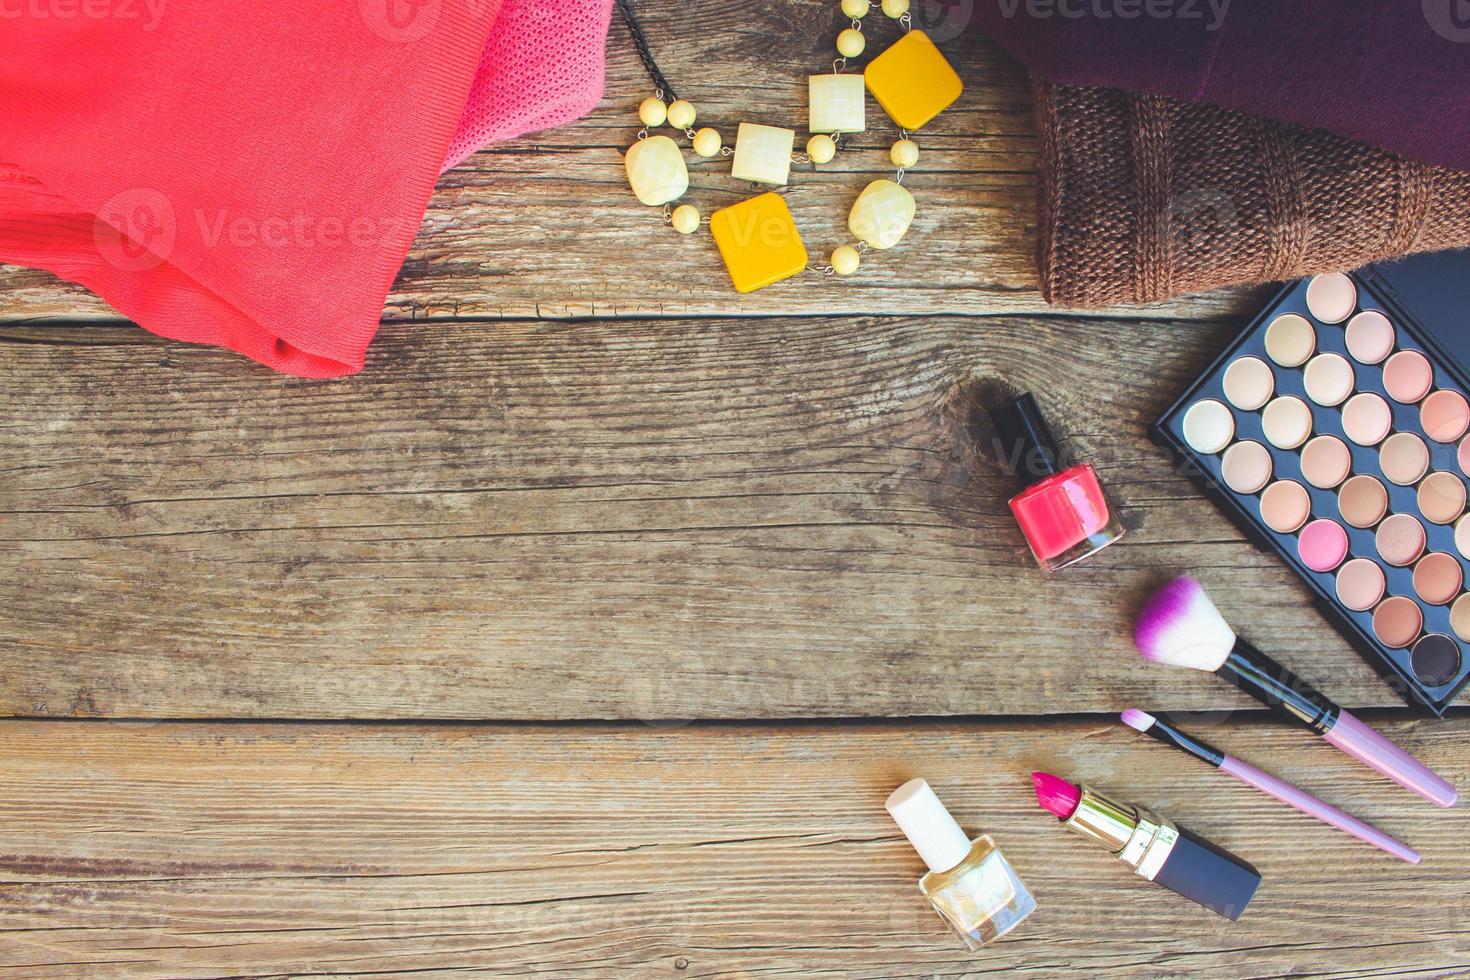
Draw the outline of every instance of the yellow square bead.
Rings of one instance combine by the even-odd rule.
[[[785,199],[775,192],[769,192],[714,212],[710,217],[709,228],[737,291],[747,293],[795,275],[807,267],[808,256]]]
[[[964,89],[961,79],[931,40],[922,31],[912,30],[871,61],[863,73],[868,89],[897,125],[907,130],[918,130],[956,101]]]

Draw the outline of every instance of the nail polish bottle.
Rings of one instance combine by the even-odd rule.
[[[918,882],[921,892],[970,950],[978,950],[1000,938],[1024,920],[1036,907],[1036,901],[988,835],[970,840],[924,779],[913,779],[896,789],[888,799],[885,807],[930,869]]]
[[[1001,462],[1024,480],[1026,488],[1008,502],[1039,565],[1051,572],[1083,560],[1123,537],[1126,531],[1100,482],[1092,464],[1084,463],[1063,468],[1062,454],[1033,396],[1028,392],[991,411]]]

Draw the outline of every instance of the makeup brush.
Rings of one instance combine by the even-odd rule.
[[[1351,757],[1441,807],[1453,806],[1458,796],[1455,787],[1293,673],[1236,636],[1196,579],[1181,576],[1163,586],[1151,597],[1138,618],[1134,639],[1142,656],[1152,662],[1212,672],[1267,705],[1300,722]]]
[[[1168,723],[1138,709],[1130,708],[1122,712],[1122,721],[1131,728],[1176,748],[1229,774],[1258,790],[1356,838],[1372,845],[1408,863],[1418,864],[1421,859],[1419,853],[1391,836],[1335,808],[1306,792],[1223,752],[1203,741],[1187,735]]]

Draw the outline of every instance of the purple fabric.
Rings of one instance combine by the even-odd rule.
[[[1108,87],[1201,102],[1339,133],[1426,162],[1470,171],[1470,0],[975,0],[976,24],[1043,79],[1062,84]]]

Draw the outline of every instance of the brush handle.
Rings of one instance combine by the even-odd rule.
[[[1323,736],[1326,741],[1374,770],[1440,807],[1452,807],[1458,799],[1458,791],[1445,780],[1405,751],[1348,712],[1341,711],[1335,723]]]
[[[1300,722],[1317,734],[1324,734],[1332,728],[1341,710],[1337,704],[1310,684],[1243,640],[1239,640],[1215,674],[1265,704]]]
[[[1298,810],[1411,864],[1419,864],[1419,853],[1391,836],[1339,810],[1298,788],[1227,754],[1219,768],[1257,789]]]

